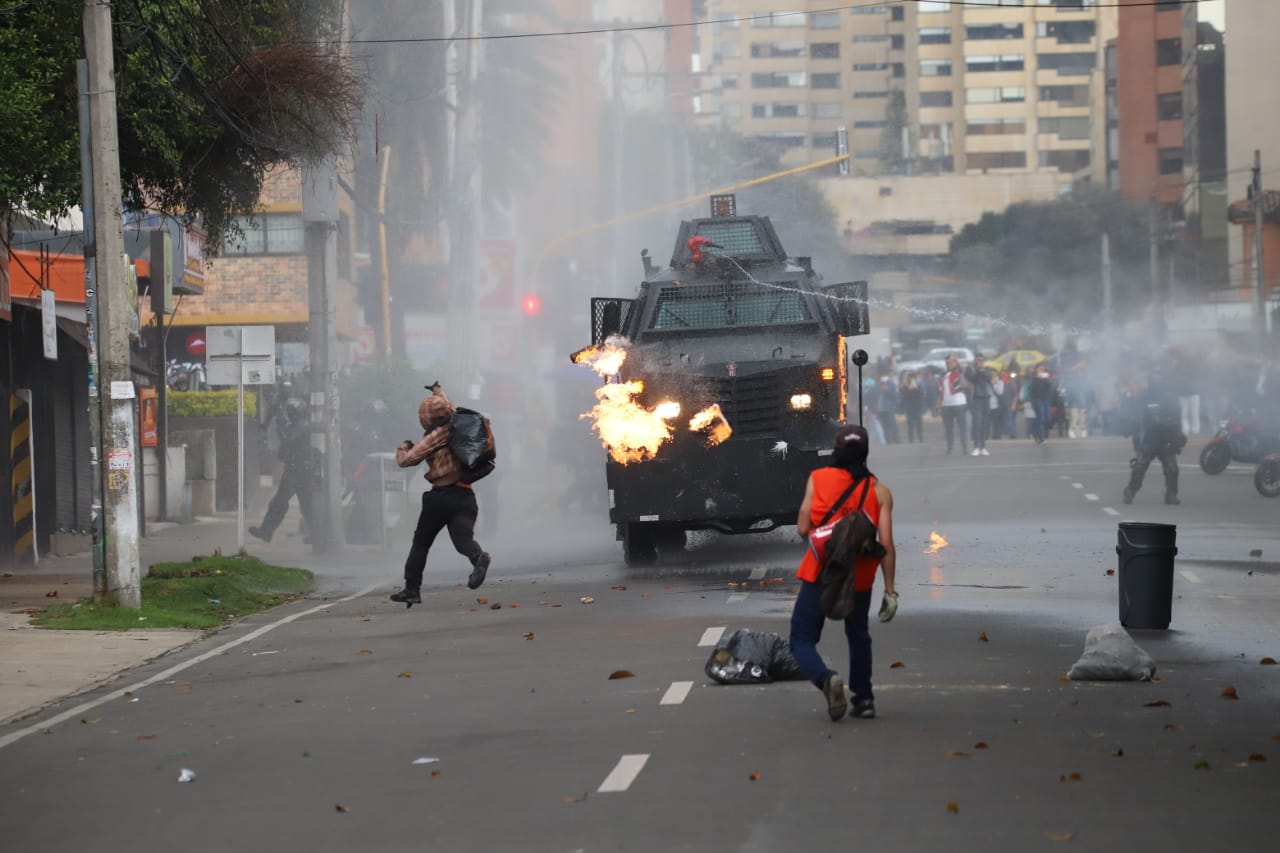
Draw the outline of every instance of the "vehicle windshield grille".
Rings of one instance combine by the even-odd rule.
[[[677,285],[662,287],[649,328],[657,330],[722,328],[726,327],[782,325],[809,322],[811,318],[801,292],[771,287],[746,287],[738,285]],[[795,282],[786,282],[779,287],[794,287]]]
[[[766,250],[762,244],[754,224],[750,221],[738,222],[700,222],[697,227],[697,234],[709,239],[720,248],[707,248],[706,253],[713,255],[743,256],[764,254]]]

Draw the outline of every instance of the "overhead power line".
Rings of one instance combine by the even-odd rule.
[[[655,24],[640,24],[571,30],[496,34],[470,36],[466,35],[423,37],[354,38],[345,40],[345,44],[414,44],[497,41],[631,32],[676,30],[708,25],[747,22],[772,18],[778,15],[804,15],[846,11],[884,6],[896,6],[922,2],[922,0],[888,0],[888,2],[865,2],[804,11],[776,12],[705,20]],[[1077,7],[1054,7],[1074,11],[1097,8],[1129,8],[1183,6],[1197,5],[1208,0],[1146,0],[1142,2],[1097,2]],[[954,7],[973,8],[1020,8],[994,0],[934,0]]]

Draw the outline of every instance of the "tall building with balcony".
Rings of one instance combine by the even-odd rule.
[[[968,7],[939,0],[864,6],[837,11],[771,11],[770,0],[710,0],[706,24],[699,28],[699,50],[709,82],[694,109],[704,122],[719,122],[746,135],[777,142],[787,163],[813,162],[831,154],[837,127],[848,127],[853,174],[1054,171],[1068,180],[1087,178],[1106,165],[1102,47],[1116,32],[1116,9],[1087,0],[1011,0],[986,7]]]

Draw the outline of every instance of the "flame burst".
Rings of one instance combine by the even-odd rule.
[[[718,404],[713,404],[692,417],[689,423],[689,429],[694,432],[705,432],[708,446],[713,447],[722,443],[732,435],[732,429],[723,414]]]
[[[632,382],[606,384],[595,392],[598,401],[589,412],[581,415],[580,419],[592,419],[593,427],[614,460],[623,464],[654,458],[660,446],[671,439],[673,428],[658,410],[647,410],[634,399],[644,389],[641,381]]]
[[[624,341],[611,336],[602,346],[590,346],[571,354],[571,361],[575,364],[584,364],[590,367],[602,377],[614,376],[619,372],[627,356],[627,351]]]
[[[935,554],[949,545],[948,540],[941,534],[936,531],[932,531],[929,536],[930,546],[922,553],[929,554]]]

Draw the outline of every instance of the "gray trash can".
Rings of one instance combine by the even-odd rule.
[[[1176,525],[1134,522],[1119,523],[1117,552],[1118,556],[1119,617],[1121,624],[1128,628],[1167,629],[1171,621],[1176,533]]]

